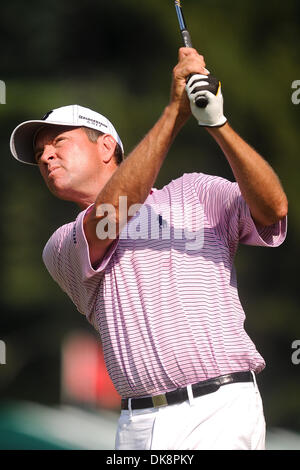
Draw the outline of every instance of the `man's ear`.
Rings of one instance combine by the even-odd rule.
[[[98,138],[97,145],[100,146],[101,153],[103,162],[105,163],[109,163],[113,157],[116,147],[116,142],[114,138],[109,134],[104,134]]]

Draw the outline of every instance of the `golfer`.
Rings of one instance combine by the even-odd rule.
[[[121,411],[116,438],[116,449],[165,449],[263,449],[265,444],[265,422],[261,398],[256,382],[256,376],[266,365],[244,328],[245,314],[239,299],[234,264],[234,259],[239,243],[264,247],[278,247],[286,237],[287,199],[277,176],[268,163],[232,129],[224,115],[221,86],[214,92],[205,90],[211,81],[203,57],[191,48],[180,48],[178,64],[174,67],[170,100],[158,121],[132,152],[123,160],[123,143],[111,122],[99,113],[77,105],[65,106],[49,112],[40,120],[21,123],[11,135],[11,152],[19,161],[38,166],[48,188],[58,198],[74,202],[81,209],[76,220],[61,227],[51,237],[43,250],[43,259],[50,274],[72,300],[77,308],[100,333],[107,369],[118,392],[122,397]],[[175,137],[192,113],[200,126],[207,130],[222,150],[233,172],[236,182],[198,172],[183,175],[159,190],[154,188],[155,181]],[[207,96],[208,104],[204,109],[195,105],[196,97]],[[199,155],[199,168],[201,163],[201,143],[195,143],[194,152]]]

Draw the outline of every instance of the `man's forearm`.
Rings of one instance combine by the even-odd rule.
[[[161,117],[151,130],[114,173],[108,182],[100,192],[95,203],[96,208],[102,204],[111,203],[118,211],[119,199],[120,196],[126,196],[128,208],[134,204],[143,204],[148,196],[170,147],[177,134],[186,121],[187,117],[179,117],[178,110],[176,105],[169,105],[165,109]]]
[[[281,219],[287,214],[288,204],[287,198],[277,175],[267,162],[250,146],[230,127],[228,123],[219,128],[207,128],[224,153],[231,167],[236,180],[239,185],[242,194],[250,209],[253,219],[258,223],[262,225],[271,225]]]
[[[114,239],[118,236],[126,224],[139,208],[138,205],[143,204],[150,192],[172,142],[184,123],[188,116],[181,118],[175,105],[168,105],[159,120],[138,145],[114,172],[98,195],[91,212],[87,212],[84,222],[84,231],[88,241],[91,263],[93,267],[102,258]],[[97,231],[98,225],[103,219],[112,229],[107,232],[105,228],[100,237]],[[120,202],[124,197],[128,198],[125,205]]]

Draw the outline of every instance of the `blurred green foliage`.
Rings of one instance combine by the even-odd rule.
[[[53,198],[44,186],[37,169],[20,164],[11,158],[8,145],[11,131],[21,121],[40,118],[49,110],[63,105],[76,103],[93,108],[106,115],[113,121],[123,140],[127,154],[155,122],[168,101],[172,69],[176,62],[181,40],[173,1],[142,2],[138,0],[93,1],[55,0],[49,2],[12,0],[1,5],[0,35],[1,43],[0,79],[5,81],[7,90],[6,105],[0,105],[0,147],[2,158],[1,184],[2,210],[1,248],[2,258],[0,337],[7,345],[7,364],[0,367],[0,393],[3,398],[20,398],[55,404],[59,399],[60,346],[63,336],[73,328],[91,328],[51,279],[42,264],[41,251],[50,234],[60,225],[74,219],[78,208]],[[291,363],[291,343],[300,337],[298,270],[299,251],[297,238],[300,234],[299,189],[299,137],[300,107],[291,103],[292,81],[299,79],[300,3],[296,0],[266,2],[245,0],[241,2],[230,0],[185,0],[183,7],[194,45],[205,57],[208,68],[221,79],[225,103],[225,113],[233,127],[268,160],[280,177],[289,198],[289,233],[286,242],[276,250],[241,246],[236,259],[241,301],[247,313],[246,329],[267,362],[267,368],[258,379],[265,404],[265,414],[269,425],[300,428],[299,394],[300,390],[300,368]],[[158,188],[185,172],[196,171],[218,175],[233,180],[233,176],[223,155],[209,136],[191,119],[176,140],[157,180]]]

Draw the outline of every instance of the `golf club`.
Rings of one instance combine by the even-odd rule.
[[[180,28],[181,33],[183,41],[185,47],[193,47],[191,37],[186,25],[182,9],[180,0],[175,0],[175,6]],[[205,89],[212,92],[216,94],[219,87],[219,81],[214,77],[210,75],[210,85]],[[203,96],[197,96],[195,101],[196,106],[200,108],[204,108],[208,105],[208,101],[207,97]],[[195,92],[199,91],[203,91],[204,89],[203,87],[194,89]],[[188,81],[192,75],[190,75],[187,80]]]

